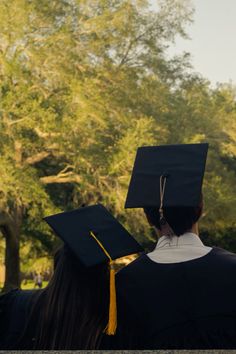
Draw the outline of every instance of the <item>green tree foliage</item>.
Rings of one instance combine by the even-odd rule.
[[[235,233],[234,211],[236,206],[235,179],[236,151],[236,131],[235,88],[224,84],[214,89],[203,79],[191,73],[188,54],[169,59],[166,51],[178,35],[186,38],[185,25],[192,21],[193,10],[190,2],[181,0],[158,0],[158,12],[152,12],[146,0],[40,0],[2,0],[0,6],[0,83],[1,87],[0,120],[0,228],[6,240],[6,256],[7,276],[5,289],[19,284],[19,239],[22,245],[22,255],[32,258],[51,254],[56,241],[41,220],[44,215],[90,203],[102,202],[146,245],[152,237],[152,232],[145,221],[141,211],[124,211],[123,207],[136,150],[139,145],[210,141],[210,150],[204,192],[206,203],[202,226],[205,235],[216,235],[221,240],[226,239],[224,229]],[[24,260],[23,266],[24,270],[28,267]]]

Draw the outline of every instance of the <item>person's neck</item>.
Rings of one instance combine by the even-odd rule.
[[[198,223],[196,223],[190,228],[192,229],[187,230],[186,233],[189,232],[189,233],[193,233],[199,236],[199,232]],[[167,236],[164,234],[166,233],[161,230],[157,229],[156,230],[158,237],[159,238],[163,236]]]
[[[197,223],[193,225],[191,229],[192,230],[187,231],[190,232],[191,232],[199,236],[199,230],[198,223]]]

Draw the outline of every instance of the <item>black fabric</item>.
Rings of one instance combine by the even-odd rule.
[[[208,148],[208,144],[177,144],[179,145],[146,146],[138,148],[128,192],[126,201],[125,208],[156,207],[160,207],[160,176],[166,176],[166,183],[163,204],[164,207],[174,207],[178,206],[187,207],[194,207],[199,205],[201,191],[205,167]]]
[[[14,304],[14,299],[18,290],[19,289],[15,289],[5,294],[0,295],[0,349],[5,349],[6,347],[7,337],[9,332],[10,322],[10,315],[13,302]]]
[[[168,264],[154,263],[148,256],[143,255],[118,273],[117,278],[118,307],[119,317],[117,336],[113,338],[111,345],[115,349],[236,349],[236,255],[219,248],[214,248],[206,255],[197,259],[180,263]],[[131,341],[125,340],[130,332]]]
[[[95,234],[97,238],[113,260],[133,253],[137,253],[143,251],[142,247],[138,243],[130,234],[106,208],[102,205],[98,204],[50,216],[45,218],[45,220],[55,232],[66,244],[70,249],[85,266],[94,266],[108,261],[108,257],[97,242],[91,235],[91,231]]]
[[[17,344],[24,331],[25,327],[27,323],[28,316],[31,310],[31,306],[33,297],[37,290],[27,290],[23,291],[18,289],[16,289],[0,296],[0,349],[19,349]]]

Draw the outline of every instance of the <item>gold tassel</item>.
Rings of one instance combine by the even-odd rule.
[[[116,333],[117,323],[117,314],[116,297],[116,293],[115,276],[115,272],[114,265],[112,261],[110,261],[110,295],[109,314],[109,318],[107,327],[105,329],[105,333],[108,335],[113,335]]]
[[[110,281],[110,289],[109,310],[109,316],[108,323],[104,331],[107,335],[113,335],[116,333],[117,323],[117,309],[116,296],[115,275],[115,271],[113,261],[111,257],[105,248],[92,231],[90,231],[90,235],[94,238],[108,258],[109,260]]]

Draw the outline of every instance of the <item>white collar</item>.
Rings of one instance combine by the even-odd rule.
[[[153,261],[157,263],[179,263],[203,257],[210,252],[212,248],[205,246],[200,239],[197,234],[192,233],[188,232],[178,237],[176,236],[168,237],[170,236],[162,236],[159,240],[154,250],[146,255]]]
[[[159,239],[155,248],[156,249],[171,247],[180,247],[184,246],[199,247],[204,247],[204,245],[197,234],[191,232],[187,232],[182,235],[178,236],[175,235],[171,237],[167,236],[161,236]]]

